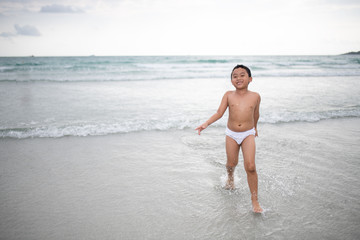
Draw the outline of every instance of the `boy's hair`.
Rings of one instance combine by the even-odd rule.
[[[251,77],[251,72],[249,68],[243,65],[236,65],[233,69],[231,73],[231,77],[232,79],[232,75],[235,69],[241,68],[245,69],[248,74],[249,77]]]

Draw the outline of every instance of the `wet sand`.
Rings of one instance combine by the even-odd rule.
[[[259,177],[259,200],[265,210],[264,214],[254,214],[251,210],[250,196],[241,159],[236,170],[236,190],[230,191],[224,189],[226,177],[224,139],[224,128],[211,127],[198,137],[193,129],[137,132],[104,136],[20,139],[0,138],[0,217],[0,239],[200,239],[358,239],[360,235],[360,186],[359,182],[360,160],[360,141],[359,118],[327,120],[313,123],[260,124],[257,142],[257,166]]]

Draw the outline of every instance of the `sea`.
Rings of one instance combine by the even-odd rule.
[[[0,57],[0,239],[360,239],[360,233],[360,55],[330,55],[326,56],[95,56],[73,57]],[[253,213],[241,154],[235,177],[236,190],[224,190],[226,178],[225,130],[228,112],[199,136],[194,129],[215,113],[225,92],[234,89],[230,81],[231,70],[239,63],[251,68],[253,80],[248,89],[261,94],[260,115],[258,130],[256,164],[259,177],[259,201],[265,211],[261,214]]]

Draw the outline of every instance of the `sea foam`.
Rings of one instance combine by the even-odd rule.
[[[28,124],[28,127],[14,128],[8,128],[4,127],[0,128],[0,138],[34,138],[41,137],[56,138],[68,136],[77,136],[81,137],[88,136],[95,136],[113,134],[119,134],[143,131],[165,131],[173,129],[179,130],[188,129],[193,129],[202,122],[199,118],[188,116],[188,118],[177,118],[157,120],[133,120],[114,123],[99,123],[95,124],[85,123],[77,123],[65,125],[54,125],[54,121],[48,122],[44,121],[41,126],[35,127],[31,126],[34,124]],[[270,124],[274,124],[298,122],[316,122],[322,120],[339,118],[360,117],[360,109],[347,111],[341,110],[322,112],[294,113],[264,113],[259,120],[259,124],[267,123]],[[224,118],[220,121],[213,123],[214,127],[226,128],[226,122]]]

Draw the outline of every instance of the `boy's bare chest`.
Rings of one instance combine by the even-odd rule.
[[[232,111],[236,111],[245,112],[250,111],[250,112],[254,111],[256,105],[256,101],[252,98],[248,97],[249,98],[230,98],[229,101],[229,110]]]

